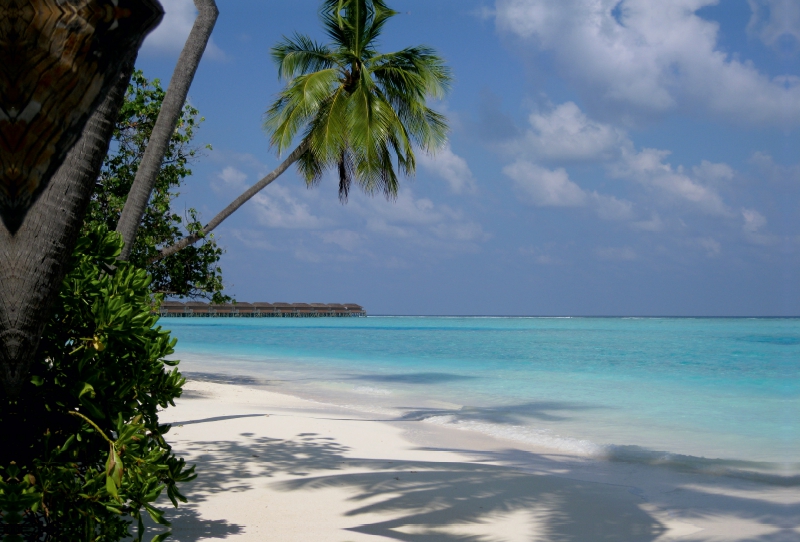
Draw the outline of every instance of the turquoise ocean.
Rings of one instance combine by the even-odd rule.
[[[758,471],[796,478],[800,471],[800,319],[424,317],[371,317],[363,318],[164,318],[159,323],[179,338],[175,356],[189,376],[259,383],[270,389],[369,413],[379,419],[412,420],[457,428],[565,452],[612,459],[687,463]]]

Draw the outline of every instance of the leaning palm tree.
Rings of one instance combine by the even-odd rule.
[[[280,77],[288,83],[267,112],[264,127],[271,135],[271,143],[280,154],[289,149],[300,133],[300,142],[278,168],[251,187],[216,216],[200,231],[161,251],[158,258],[166,257],[199,240],[296,162],[301,175],[310,186],[316,185],[326,171],[336,170],[339,180],[339,199],[346,202],[353,183],[368,194],[383,193],[389,200],[397,196],[398,188],[397,171],[407,176],[414,175],[416,166],[414,147],[431,154],[445,143],[448,129],[445,117],[427,106],[427,98],[442,98],[450,87],[451,72],[444,62],[432,49],[424,46],[411,47],[392,53],[378,53],[377,40],[386,22],[398,13],[389,8],[383,0],[324,0],[320,15],[331,44],[321,44],[304,35],[285,37],[271,51]]]

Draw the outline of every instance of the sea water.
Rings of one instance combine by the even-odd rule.
[[[360,318],[164,318],[160,323],[179,339],[175,357],[184,361],[180,368],[190,373],[248,376],[277,390],[372,413],[377,417],[440,424],[571,453],[621,458],[719,460],[720,465],[745,465],[792,474],[800,473],[800,319],[389,317]]]

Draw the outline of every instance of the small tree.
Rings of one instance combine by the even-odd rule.
[[[9,542],[28,540],[113,542],[128,536],[132,520],[139,523],[138,540],[142,537],[141,513],[148,513],[157,523],[168,524],[153,504],[164,490],[175,505],[184,500],[176,485],[194,478],[193,470],[174,455],[164,437],[170,426],[158,424],[158,410],[169,406],[180,395],[184,380],[167,356],[171,355],[176,341],[156,324],[158,317],[152,313],[152,297],[146,272],[126,262],[116,261],[122,247],[120,236],[101,225],[88,228],[74,251],[50,320],[45,327],[29,379],[24,384],[19,401],[3,403],[0,409],[0,433],[6,436],[0,449],[0,539]],[[153,539],[163,540],[167,533]]]
[[[174,212],[171,205],[185,179],[193,173],[189,167],[199,150],[191,145],[195,130],[203,120],[196,109],[186,102],[171,137],[129,258],[131,263],[148,271],[153,279],[151,286],[154,292],[172,296],[196,298],[201,297],[220,303],[230,299],[222,293],[223,287],[221,269],[218,264],[222,251],[211,234],[204,241],[168,258],[156,260],[160,249],[173,244],[186,235],[200,231],[203,225],[197,218],[197,211],[192,208],[186,210],[184,216]],[[119,117],[116,122],[111,148],[103,164],[90,204],[85,223],[85,229],[90,229],[98,224],[104,224],[110,229],[116,228],[118,222],[162,106],[165,94],[159,80],[148,81],[138,69],[133,75]]]

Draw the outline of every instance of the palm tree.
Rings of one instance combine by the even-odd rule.
[[[378,39],[386,22],[398,13],[389,8],[383,0],[324,0],[320,15],[331,44],[320,44],[303,34],[286,37],[271,50],[280,77],[288,83],[267,112],[264,127],[271,135],[271,143],[280,154],[290,148],[297,135],[302,133],[301,141],[279,167],[247,190],[208,223],[199,234],[189,236],[160,252],[159,259],[168,256],[195,242],[210,232],[248,200],[296,162],[300,173],[309,185],[315,185],[327,170],[336,169],[339,179],[339,198],[346,203],[353,182],[370,195],[380,192],[390,199],[397,196],[398,180],[395,168],[409,177],[415,173],[414,146],[431,154],[445,142],[448,129],[445,117],[427,106],[426,98],[442,98],[449,88],[452,75],[443,60],[429,47],[419,46],[382,54],[377,51]]]
[[[218,17],[219,12],[214,0],[194,0],[198,15],[182,50],[174,71],[155,125],[138,169],[116,228],[117,232],[121,234],[124,244],[120,259],[128,260],[150,197],[157,180],[160,169],[185,103],[188,92]]]

